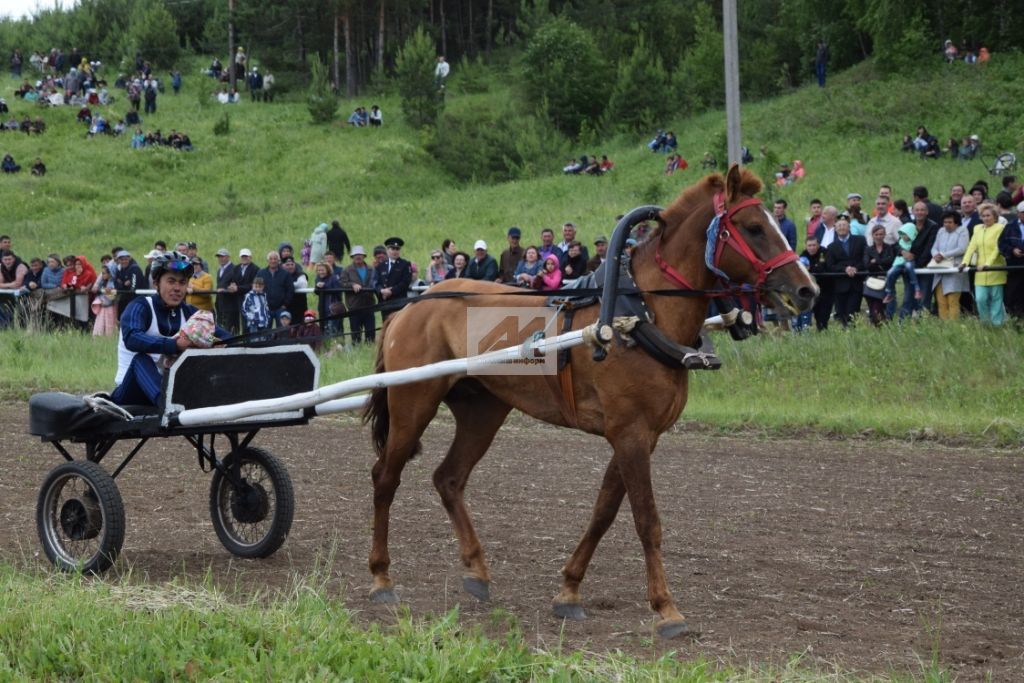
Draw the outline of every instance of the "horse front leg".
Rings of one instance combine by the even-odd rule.
[[[677,609],[668,587],[661,551],[662,531],[656,506],[651,478],[651,447],[634,445],[621,450],[616,446],[616,458],[633,514],[636,531],[643,548],[647,573],[648,599],[652,609],[661,616],[656,627],[659,637],[668,638],[688,633],[689,629],[684,617]]]
[[[625,487],[614,456],[607,467],[588,527],[573,553],[563,568],[563,587],[554,600],[554,612],[556,617],[582,621],[586,616],[582,603],[579,588],[594,553],[600,541],[615,519],[625,494]]]

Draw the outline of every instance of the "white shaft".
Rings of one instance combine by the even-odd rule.
[[[467,374],[471,365],[497,364],[535,357],[535,352],[545,354],[582,345],[595,337],[596,323],[583,329],[521,345],[466,358],[443,361],[425,366],[375,374],[351,379],[310,391],[285,397],[250,401],[236,404],[184,410],[175,416],[181,426],[195,426],[228,422],[252,416],[305,409],[356,393],[374,389],[413,383],[445,376]]]

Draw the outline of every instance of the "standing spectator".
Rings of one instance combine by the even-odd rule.
[[[554,244],[554,234],[552,229],[548,228],[544,228],[541,232],[541,243],[539,250],[542,261],[550,255],[555,255],[560,261],[563,255],[558,246]]]
[[[282,260],[280,254],[276,251],[270,251],[267,255],[267,267],[258,271],[257,276],[263,280],[270,315],[273,320],[280,324],[280,314],[288,308],[294,294],[294,289],[292,275],[281,267]]]
[[[47,256],[46,266],[43,270],[40,277],[40,288],[44,290],[53,290],[59,288],[64,269],[62,265],[59,255],[54,252]]]
[[[836,207],[830,205],[823,208],[820,215],[820,220],[815,230],[814,234],[823,250],[827,250],[835,238],[835,227],[839,213]]]
[[[229,292],[237,296],[240,304],[246,294],[251,290],[252,284],[259,271],[258,267],[252,262],[251,255],[251,250],[244,248],[239,251],[239,263],[236,267],[232,278],[228,287]]]
[[[535,279],[539,274],[543,263],[539,256],[539,252],[536,246],[530,246],[525,250],[523,260],[518,264],[514,274],[516,285],[524,287],[533,288],[535,283]]]
[[[10,73],[13,78],[20,78],[21,76],[23,62],[23,58],[20,49],[15,49],[12,53],[10,60]]]
[[[262,100],[263,78],[259,73],[257,68],[253,67],[247,79],[247,84],[249,88],[252,102],[257,102]]]
[[[1017,217],[1006,224],[999,239],[999,250],[1005,259],[1008,266],[1024,266],[1024,200],[1016,206]],[[1024,270],[1007,271],[1007,280],[1004,295],[1004,299],[1007,311],[1010,315],[1019,320],[1024,319]]]
[[[353,344],[358,344],[364,341],[371,343],[375,341],[375,317],[373,311],[367,310],[375,304],[374,293],[378,286],[375,269],[370,267],[365,261],[366,255],[365,249],[359,245],[354,245],[351,250],[352,263],[344,270],[341,279],[342,286],[348,290],[345,294],[345,305],[348,310]]]
[[[788,204],[786,200],[780,198],[775,201],[773,205],[773,213],[781,231],[791,249],[795,250],[797,242],[797,231],[795,223],[786,216],[786,211]]]
[[[310,239],[310,248],[309,263],[316,264],[324,260],[325,255],[328,250],[328,227],[326,223],[322,223],[315,227]]]
[[[470,259],[469,255],[463,252],[456,252],[456,253],[453,259],[453,265],[445,277],[446,280],[451,279],[467,278],[467,270]]]
[[[136,297],[136,289],[145,288],[148,282],[140,267],[126,250],[120,250],[115,252],[117,267],[113,280],[113,286],[117,290],[116,307],[116,317],[118,321],[128,304]]]
[[[493,281],[497,280],[498,276],[498,265],[494,258],[487,253],[487,246],[485,240],[477,240],[474,245],[474,257],[468,265],[466,277],[476,280]]]
[[[815,73],[819,87],[825,88],[827,66],[829,59],[829,50],[826,42],[820,39],[817,44],[814,65]]]
[[[931,200],[926,186],[920,185],[914,187],[912,191],[914,203],[923,202],[927,208],[927,216],[937,227],[941,226],[942,220],[942,216],[944,212],[943,208]]]
[[[450,72],[450,66],[446,60],[445,56],[441,55],[437,59],[437,64],[435,68],[435,89],[440,90],[444,88],[446,80]]]
[[[0,253],[0,289],[15,290],[21,289],[24,283],[24,279],[28,275],[29,269],[12,251],[5,250]]]
[[[871,220],[868,225],[868,234],[872,233],[874,225],[878,224],[882,225],[885,230],[885,244],[895,245],[898,240],[898,232],[902,224],[898,218],[890,213],[890,200],[884,195],[879,195],[875,203],[876,214]]]
[[[959,212],[961,200],[966,191],[964,185],[958,183],[951,186],[950,191],[950,198],[948,203],[943,207],[944,211],[952,211]]]
[[[1006,271],[988,271],[989,266],[1005,266],[1006,262],[998,248],[998,242],[1004,227],[998,220],[998,213],[993,206],[985,206],[981,212],[982,223],[976,226],[959,268],[963,270],[973,256],[977,255],[977,267],[974,284],[974,296],[979,319],[998,327],[1004,322],[1003,289],[1007,279]]]
[[[862,209],[862,195],[858,193],[854,192],[847,195],[847,204],[846,213],[850,216],[851,222],[851,231],[853,231],[853,224],[856,223],[860,224],[862,230],[866,230],[868,223],[868,218],[864,213]]]
[[[901,308],[901,320],[907,315],[911,315],[917,308],[915,302],[920,300],[923,296],[916,272],[914,260],[907,257],[913,241],[917,236],[917,227],[912,223],[907,223],[902,226],[899,232],[899,240],[896,246],[897,254],[893,261],[892,266],[886,274],[885,293],[884,303],[888,304],[894,302],[895,296],[895,284],[898,277],[902,276],[905,282],[910,282],[906,287],[906,294],[910,304],[905,304],[906,312]]]
[[[514,277],[516,268],[524,255],[524,249],[520,246],[521,234],[521,230],[516,226],[511,226],[507,232],[508,248],[503,251],[500,256],[498,281],[508,284],[514,283]]]
[[[345,311],[341,301],[341,279],[334,273],[332,267],[325,261],[315,264],[315,272],[314,291],[318,302],[317,307],[318,317],[321,321],[325,321],[325,328],[328,333],[335,334],[343,331],[343,319],[328,319]]]
[[[144,112],[148,114],[155,114],[157,107],[156,101],[157,99],[157,89],[156,82],[152,80],[148,81],[144,91],[144,97],[145,103]]]
[[[401,257],[401,249],[405,242],[399,237],[392,237],[385,240],[386,256],[376,267],[376,285],[377,295],[381,302],[401,302],[407,297],[412,281],[411,263]],[[396,309],[382,312],[382,319],[386,320]]]
[[[595,240],[595,256],[590,259],[587,263],[587,268],[588,272],[594,272],[606,261],[607,247],[607,238],[603,235],[599,235]]]
[[[892,265],[896,254],[893,246],[884,243],[885,230],[883,226],[876,224],[873,228],[871,235],[872,242],[866,248],[863,269],[869,273],[875,278],[885,278]],[[865,285],[864,295],[867,299],[870,321],[877,327],[888,318],[883,300],[885,292]]]
[[[192,256],[191,261],[194,270],[187,286],[186,303],[206,311],[213,312],[214,308],[213,296],[211,293],[214,289],[212,276],[204,269],[202,260],[197,256]]]
[[[118,329],[118,320],[116,302],[117,296],[114,279],[108,267],[103,266],[99,277],[91,288],[92,297],[91,304],[91,310],[95,317],[92,332],[93,336],[108,336],[116,334]]]
[[[563,278],[563,282],[567,280],[574,280],[586,274],[587,270],[587,260],[582,250],[582,246],[579,241],[573,240],[569,245],[564,264],[562,268]]]
[[[275,82],[273,74],[268,70],[263,79],[263,101],[268,103],[273,101],[274,91],[274,84]]]
[[[235,76],[236,80],[244,80],[247,63],[247,57],[244,49],[242,46],[238,46],[234,58],[234,62]]]
[[[926,268],[931,259],[931,251],[940,226],[930,218],[931,207],[923,200],[917,200],[912,207],[913,221],[917,232],[910,249],[902,253],[903,257],[912,261],[915,269]],[[900,312],[901,318],[910,314],[916,305],[926,312],[931,310],[931,302],[933,286],[932,275],[927,273],[917,273],[918,282],[922,292],[921,302],[914,302],[905,296]],[[919,189],[924,192],[927,198],[927,190],[921,187],[915,189],[915,196]]]
[[[250,291],[245,295],[242,305],[242,314],[246,335],[270,329],[270,312],[264,288],[264,282],[262,278],[257,276],[252,282]]]
[[[345,230],[341,226],[339,220],[333,220],[331,227],[326,233],[328,250],[332,252],[339,261],[343,260],[346,253],[350,252],[351,246],[349,238]]]
[[[829,272],[839,274],[834,278],[835,310],[837,319],[844,328],[848,326],[852,315],[860,309],[863,277],[856,274],[864,261],[866,249],[866,240],[861,236],[851,235],[849,220],[844,217],[837,220],[835,226],[836,237],[826,251],[826,267]]]
[[[172,89],[174,94],[178,95],[182,86],[182,76],[180,70],[176,69],[170,73]]]
[[[127,97],[134,113],[134,117],[130,111],[126,118],[126,124],[131,125],[137,125],[139,122],[138,116],[142,95],[142,88],[141,81],[136,77],[126,88]]]
[[[976,200],[972,194],[965,194],[961,197],[960,204],[961,224],[966,228],[969,237],[973,237],[974,228],[982,222],[981,216],[977,210],[977,204]]]
[[[301,321],[305,310],[307,310],[307,293],[298,290],[308,289],[308,279],[292,255],[282,259],[282,268],[288,273],[292,280],[293,289],[293,293],[287,307],[293,321]]]
[[[454,265],[454,257],[457,252],[457,249],[455,241],[451,239],[444,239],[441,246],[444,259],[450,267]]]
[[[806,236],[810,236],[815,235],[820,222],[824,204],[820,199],[815,198],[810,200],[809,205],[809,210],[810,214],[805,221]]]
[[[952,211],[946,211],[943,216],[943,227],[938,232],[932,248],[932,261],[941,266],[958,267],[966,250],[969,240],[966,229],[960,223],[959,213]],[[954,320],[959,318],[961,293],[968,291],[969,284],[967,275],[962,273],[934,275],[933,282],[939,318],[943,320]]]
[[[97,280],[97,274],[88,259],[83,255],[69,257],[71,258],[70,266],[65,269],[61,284],[61,288],[69,293],[74,292],[88,292],[92,285]]]
[[[215,254],[218,264],[215,275],[215,287],[217,294],[215,302],[215,307],[217,323],[222,327],[228,330],[233,334],[237,334],[239,329],[239,321],[240,303],[237,291],[231,291],[230,287],[235,276],[235,266],[231,261],[230,254],[227,249],[221,248]]]

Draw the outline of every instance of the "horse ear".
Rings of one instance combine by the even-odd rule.
[[[733,164],[729,169],[726,180],[726,188],[727,202],[731,204],[738,199],[741,193],[742,179],[741,167],[737,164]]]

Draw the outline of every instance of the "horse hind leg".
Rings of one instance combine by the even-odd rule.
[[[460,545],[460,557],[465,569],[462,588],[481,601],[489,601],[490,577],[482,546],[473,526],[464,501],[464,490],[473,469],[487,451],[511,408],[492,394],[485,392],[460,395],[457,388],[447,400],[456,422],[455,438],[446,456],[434,472],[433,481],[449,517]]]
[[[411,387],[393,387],[387,390],[386,404],[374,407],[381,413],[375,417],[387,420],[387,428],[374,429],[380,450],[378,459],[372,469],[374,500],[373,540],[368,563],[372,576],[371,601],[379,603],[398,603],[398,598],[389,574],[390,560],[388,545],[391,506],[401,479],[401,473],[407,463],[420,449],[419,439],[436,413],[444,387],[444,382],[424,383]]]

